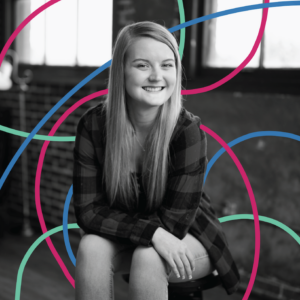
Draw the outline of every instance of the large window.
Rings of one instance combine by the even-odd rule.
[[[16,49],[22,63],[38,65],[61,66],[99,66],[111,59],[112,45],[112,0],[101,1],[97,0],[63,0],[50,7],[31,21],[22,31],[18,36],[16,40]],[[43,0],[18,0],[16,4],[16,25],[18,25],[32,12],[47,1]]]
[[[259,30],[262,16],[262,10],[254,10],[245,12],[228,15],[205,22],[204,27],[204,33],[203,66],[216,68],[221,67],[233,68],[239,65],[246,57],[249,53],[253,45]],[[290,7],[277,7],[269,9],[267,23],[264,36],[261,45],[253,58],[247,67],[250,68],[300,68],[300,40],[297,36],[300,28],[300,6],[292,6]],[[256,0],[206,0],[205,5],[205,14],[221,11],[237,7],[261,3],[264,1]],[[279,2],[279,0],[272,0],[272,2]]]

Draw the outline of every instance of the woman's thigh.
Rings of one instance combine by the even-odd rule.
[[[129,272],[131,263],[131,259],[135,246],[115,242],[97,235],[91,234],[84,234],[80,242],[79,247],[77,254],[77,266],[79,265],[84,268],[88,270],[94,269],[100,271],[105,269],[110,269],[114,272]]]
[[[188,233],[182,241],[186,244],[188,248],[191,252],[194,258],[195,262],[195,271],[192,272],[192,276],[193,276],[192,280],[201,278],[206,276],[212,273],[215,269],[212,264],[206,249],[204,247],[201,242],[196,239],[195,237]],[[169,276],[169,282],[180,282],[189,281],[187,275],[185,280],[180,279],[182,278],[177,278],[173,271],[172,271]]]

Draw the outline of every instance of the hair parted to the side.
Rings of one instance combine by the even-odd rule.
[[[153,22],[146,21],[129,25],[123,28],[119,33],[117,37],[113,52],[112,61],[110,69],[108,87],[109,90],[104,107],[106,111],[106,142],[103,179],[105,183],[107,195],[111,206],[116,202],[129,210],[137,205],[138,188],[136,180],[131,176],[130,161],[131,154],[133,150],[134,138],[133,133],[134,129],[127,112],[124,71],[125,67],[125,55],[128,48],[136,38],[149,37],[165,44],[173,51],[175,58],[177,77],[173,93],[168,101],[167,101],[160,107],[154,124],[146,139],[145,148],[147,152],[143,162],[142,172],[143,184],[147,197],[146,211],[153,211],[160,206],[164,196],[168,174],[169,152],[169,144],[182,107],[181,89],[182,67],[176,39],[166,28]]]

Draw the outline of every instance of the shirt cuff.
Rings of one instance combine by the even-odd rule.
[[[159,224],[154,223],[150,221],[139,219],[136,223],[133,228],[131,232],[130,239],[132,243],[145,246],[151,246],[151,241],[154,233],[157,229],[159,226],[160,228]]]

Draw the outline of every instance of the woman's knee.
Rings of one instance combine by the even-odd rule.
[[[169,270],[168,270],[166,261],[159,255],[153,247],[138,246],[135,250],[132,257],[132,267],[136,268],[140,271],[150,272],[151,270],[155,272],[163,272],[164,274],[168,274]],[[134,271],[136,270],[132,270],[130,271]]]
[[[78,250],[77,255],[77,260],[90,261],[93,263],[97,264],[98,262],[109,261],[109,259],[113,254],[113,247],[112,242],[106,239],[96,235],[92,234],[85,234],[81,239]]]

